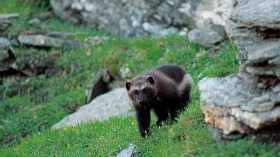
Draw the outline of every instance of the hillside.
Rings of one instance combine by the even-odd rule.
[[[136,145],[140,152],[141,156],[279,156],[280,148],[270,144],[264,144],[257,140],[253,136],[226,144],[222,142],[218,143],[214,140],[208,130],[209,126],[204,122],[204,118],[200,108],[200,94],[197,88],[197,82],[206,77],[221,77],[238,71],[237,49],[230,40],[221,43],[219,50],[203,47],[189,42],[187,37],[171,34],[160,37],[125,38],[120,36],[115,36],[102,32],[97,32],[82,25],[75,25],[61,21],[52,15],[35,25],[28,23],[41,12],[50,11],[47,1],[39,3],[34,0],[27,0],[21,5],[15,0],[4,0],[1,4],[0,14],[19,13],[19,17],[12,19],[12,25],[2,32],[1,37],[9,39],[14,54],[17,59],[26,56],[31,60],[37,57],[44,61],[47,57],[55,67],[47,67],[47,71],[39,72],[31,76],[20,77],[8,74],[3,75],[3,82],[0,86],[0,156],[114,156],[132,143]],[[84,91],[87,84],[100,69],[108,68],[114,77],[120,82],[119,86],[124,86],[125,80],[120,78],[119,71],[123,65],[131,69],[133,76],[158,65],[168,63],[177,64],[184,68],[194,78],[194,88],[191,94],[192,101],[181,115],[178,123],[171,125],[166,125],[160,128],[152,127],[152,135],[145,138],[140,137],[137,129],[135,117],[129,117],[123,118],[113,117],[106,121],[95,121],[78,125],[80,126],[53,131],[49,128],[68,114],[72,113],[84,104],[85,95]],[[23,45],[14,40],[20,35],[27,34],[46,34],[50,32],[63,32],[68,34],[67,39],[82,46],[61,48],[56,47],[44,48]],[[152,117],[154,123],[156,117]]]

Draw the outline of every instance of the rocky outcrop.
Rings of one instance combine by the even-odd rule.
[[[240,69],[253,75],[268,76],[276,76],[280,80],[280,51],[279,53],[280,45],[280,5],[280,1],[271,0],[265,1],[258,0],[252,1],[242,1],[234,10],[230,18],[227,23],[226,28],[229,35],[232,40],[239,49]]]
[[[0,72],[2,72],[0,76],[1,77],[10,75],[10,73],[14,73],[14,71],[18,71],[18,73],[23,74],[27,76],[32,76],[36,75],[45,74],[48,76],[52,76],[54,73],[59,72],[59,68],[57,63],[55,62],[54,57],[52,57],[48,55],[39,55],[35,53],[35,54],[29,51],[25,51],[24,53],[20,54],[17,53],[17,51],[12,51],[13,49],[11,45],[10,47],[10,42],[8,39],[4,38],[0,38]],[[41,42],[37,40],[38,41],[34,41],[31,43]]]
[[[217,139],[232,139],[241,137],[253,133],[259,136],[266,134],[273,138],[280,135],[279,127],[280,123],[280,44],[280,1],[270,0],[265,1],[259,0],[240,0],[238,4],[232,13],[226,25],[227,34],[238,48],[239,52],[238,54],[240,66],[240,73],[231,75],[224,78],[205,78],[199,82],[199,89],[201,93],[201,108],[205,116],[205,121],[212,126],[212,132]]]
[[[153,0],[149,1],[145,0],[120,0],[116,1],[104,0],[103,1],[95,0],[90,1],[84,0],[71,0],[67,1],[63,0],[50,0],[52,8],[56,15],[65,20],[78,24],[83,23],[90,27],[100,30],[104,30],[112,34],[120,34],[126,36],[143,36],[151,34],[156,34],[163,35],[169,32],[178,32],[186,28],[191,29],[197,27],[203,27],[206,20],[211,19],[215,25],[216,24],[224,25],[225,20],[227,19],[235,3],[235,0],[221,0],[223,1],[215,0],[211,1],[203,0],[198,1],[190,0],[185,0],[181,1],[177,0],[173,1],[169,0]]]
[[[19,34],[11,31],[8,28],[15,24],[15,18],[19,17],[18,13],[15,14],[5,14],[0,16],[0,75],[0,84],[4,82],[9,80],[14,77],[25,77],[39,75],[44,74],[47,76],[52,76],[61,72],[60,68],[56,62],[56,57],[58,57],[48,53],[44,54],[38,53],[35,52],[39,49],[49,49],[54,48],[58,49],[75,48],[80,47],[81,43],[73,40],[70,36],[74,35],[73,34],[62,32],[48,32],[42,31],[39,33],[35,33],[31,31]],[[50,12],[42,12],[37,14],[35,19],[45,20],[52,15]],[[25,49],[27,50],[17,49],[21,46],[25,46],[27,48],[36,48],[34,49]]]
[[[130,107],[127,96],[127,92],[125,88],[119,88],[107,93],[99,96],[93,100],[93,101],[88,104],[83,106],[77,111],[69,115],[56,124],[52,126],[52,129],[55,130],[66,127],[78,125],[79,123],[91,121],[96,120],[106,120],[110,118],[112,116],[125,116],[129,115],[129,111]]]
[[[205,116],[205,121],[209,123],[222,130],[224,134],[228,134],[238,132],[242,134],[246,134],[270,126],[275,123],[279,123],[280,117],[280,82],[272,87],[268,88],[270,83],[269,80],[259,80],[253,76],[245,73],[241,73],[228,76],[224,78],[205,78],[199,82],[199,89],[201,93],[201,108]]]

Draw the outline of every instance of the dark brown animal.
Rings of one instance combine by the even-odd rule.
[[[183,110],[185,106],[186,106],[190,99],[190,94],[193,82],[191,77],[185,73],[183,69],[178,66],[174,65],[161,65],[134,78],[126,83],[126,87],[128,94],[128,96],[135,110],[139,131],[143,137],[149,134],[150,122],[150,113],[151,109],[154,112],[158,119],[156,123],[159,127],[164,122],[168,120],[170,116],[171,122],[176,121],[176,118],[178,118],[179,111]]]

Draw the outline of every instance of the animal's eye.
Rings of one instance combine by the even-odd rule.
[[[145,88],[141,91],[144,93],[148,92],[147,91],[147,89]]]
[[[141,91],[144,93],[146,93],[146,89],[145,88]]]
[[[140,93],[138,92],[140,91],[136,90],[135,89],[134,94],[138,95]]]
[[[150,89],[151,88],[147,87],[143,89],[143,93],[150,93]]]

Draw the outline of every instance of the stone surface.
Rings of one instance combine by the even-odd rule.
[[[213,30],[207,29],[193,29],[195,30],[191,30],[188,35],[188,39],[193,43],[195,43],[200,44],[206,46],[213,46],[219,43],[224,40],[225,40],[225,37],[217,32]]]
[[[239,50],[240,70],[248,72],[254,75],[275,76],[280,78],[280,55],[279,51],[280,47],[280,42],[279,35],[280,31],[278,30],[260,29],[259,27],[253,28],[244,27],[243,25],[238,25],[232,21],[228,21],[227,27],[227,31],[230,37],[235,44]]]
[[[30,20],[27,22],[27,23],[34,26],[38,26],[42,23],[41,22],[39,19],[35,18]]]
[[[129,144],[131,145],[127,148],[126,148],[119,153],[118,153],[116,157],[131,157],[135,156],[133,157],[138,156],[140,156],[140,153],[136,146],[133,144]]]
[[[14,55],[10,49],[8,50],[1,50],[0,48],[0,72],[1,72],[9,70],[10,66],[13,64],[16,59]]]
[[[251,73],[252,75],[267,76],[272,76],[280,78],[280,51],[279,53],[280,45],[280,27],[279,23],[280,19],[280,1],[271,0],[263,1],[257,0],[255,1],[252,0],[239,3],[236,8],[235,8],[226,25],[226,30],[234,44],[239,48],[240,71]]]
[[[54,15],[52,11],[49,11],[45,12],[38,12],[32,16],[34,17],[32,18],[39,19],[41,21],[42,20],[46,20],[53,16]]]
[[[231,15],[231,19],[237,23],[245,25],[249,27],[257,27],[255,26],[270,28],[276,28],[276,29],[280,28],[280,12],[279,14],[280,6],[280,1],[278,0],[264,0],[266,1],[260,0],[244,0],[240,2],[240,3],[233,11]]]
[[[225,21],[227,20],[231,13],[233,9],[236,4],[236,0],[210,0],[212,1],[206,0],[202,0],[198,1],[195,1],[198,5],[195,10],[195,14],[193,15],[191,15],[187,14],[195,20],[198,27],[199,28],[203,28],[207,27],[207,21],[210,20],[214,23],[212,24],[221,25],[225,26]],[[194,3],[194,1],[189,1],[187,2],[190,4]],[[187,10],[186,10],[187,12],[189,11]]]
[[[0,15],[0,20],[5,20],[19,17],[19,13],[14,13],[12,14],[6,14]]]
[[[106,120],[110,118],[112,116],[126,116],[130,114],[129,111],[131,107],[130,107],[127,96],[127,92],[125,88],[119,88],[105,94],[99,96],[92,101],[88,104],[81,107],[80,109],[66,117],[56,124],[52,126],[52,129],[55,130],[66,127],[73,126],[77,125],[82,122],[86,122],[96,120]]]
[[[279,129],[280,125],[280,35],[280,1],[276,0],[239,0],[230,17],[225,26],[226,31],[230,38],[238,48],[238,57],[240,65],[240,73],[228,76],[224,78],[205,78],[199,82],[199,89],[201,93],[201,108],[205,116],[205,121],[211,125],[211,132],[217,140],[230,140],[247,136],[254,134],[259,138],[279,141],[280,133]]]
[[[198,1],[192,0],[185,0],[181,1],[177,0],[173,1],[167,0],[154,0],[150,1],[146,0],[123,0],[117,1],[103,0],[105,1],[93,0],[89,1],[83,0],[71,0],[67,1],[63,0],[50,0],[54,13],[62,19],[75,23],[83,23],[90,27],[100,30],[104,30],[112,34],[120,34],[126,36],[144,36],[150,34],[163,35],[169,32],[179,32],[185,28],[192,29],[195,27],[201,27],[205,26],[205,20],[211,19],[216,24],[224,25],[225,21],[228,17],[232,9],[235,4],[235,0],[215,0],[211,1],[203,0]]]
[[[0,37],[0,49],[8,50],[10,45],[10,43],[8,39],[6,38],[4,38]]]
[[[1,38],[0,36],[0,72],[9,70],[10,65],[16,60],[14,59],[16,59],[14,55],[10,49],[10,43],[8,39],[4,38]]]
[[[214,31],[224,38],[224,39],[228,39],[228,36],[225,30],[225,27],[222,25],[220,25],[214,24],[213,23],[208,26],[209,29]]]
[[[248,74],[243,73],[239,73],[228,76],[224,78],[205,78],[199,82],[199,89],[201,93],[201,108],[205,116],[205,121],[211,124],[215,127],[223,130],[223,133],[228,135],[229,134],[237,132],[243,134],[245,134],[259,130],[265,127],[280,123],[280,80],[275,85],[271,86],[270,81],[266,80],[259,80],[253,76]]]
[[[69,47],[73,47],[77,46],[77,43],[71,42],[71,41],[59,38],[52,37],[43,35],[20,35],[18,38],[19,42],[24,45],[33,46],[43,47],[52,48],[60,48]]]
[[[132,73],[130,69],[128,67],[124,66],[122,66],[119,71],[119,73],[122,79],[132,78],[130,77],[132,77]]]

